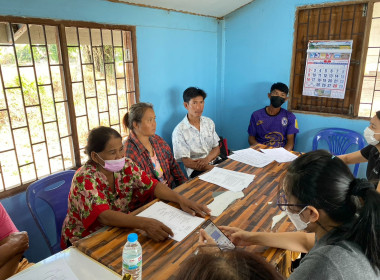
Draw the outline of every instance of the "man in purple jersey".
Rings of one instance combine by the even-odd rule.
[[[297,120],[294,114],[280,107],[288,98],[288,87],[284,84],[279,82],[272,85],[268,98],[270,99],[270,105],[262,109],[255,111],[251,116],[250,123],[248,129],[248,135],[249,133],[248,141],[251,146],[259,143],[276,148],[283,147],[288,150],[293,150],[294,144],[295,134],[299,132]]]

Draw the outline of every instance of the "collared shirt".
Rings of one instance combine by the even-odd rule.
[[[194,159],[205,158],[209,154],[211,150],[219,145],[219,138],[215,130],[215,125],[213,121],[209,118],[201,115],[200,122],[200,131],[195,126],[191,125],[186,115],[184,119],[177,125],[173,132],[172,137],[174,156],[177,161],[181,161],[183,157],[184,158],[189,158]],[[189,177],[193,170],[193,169],[185,167]]]
[[[128,213],[149,202],[154,198],[154,191],[158,181],[151,178],[130,159],[126,159],[125,164],[122,170],[118,172],[114,172],[114,192],[108,182],[106,176],[100,171],[95,163],[91,162],[87,162],[75,173],[69,194],[68,201],[68,212],[64,221],[62,229],[61,248],[66,248],[67,241],[73,242],[78,240],[103,227],[97,220],[98,216],[104,211],[108,209]]]
[[[167,183],[169,187],[173,188],[177,186],[186,182],[187,180],[179,165],[174,158],[171,150],[168,144],[158,135],[150,136],[149,140],[153,147],[153,148],[163,170],[164,179]],[[153,165],[150,157],[149,152],[139,140],[133,132],[131,131],[128,138],[124,144],[124,148],[126,152],[126,156],[133,160],[136,163],[143,169],[144,169],[147,174],[153,178],[156,178]]]
[[[257,142],[269,146],[277,148],[278,147],[284,147],[287,142],[287,135],[295,134],[299,132],[298,126],[296,118],[294,114],[282,108],[277,115],[272,116],[267,113],[266,108],[264,108],[254,112],[251,116],[250,123],[248,129],[248,133],[250,136],[254,136]]]
[[[11,233],[18,232],[17,228],[16,227],[5,209],[1,203],[0,204],[0,241],[9,236]]]

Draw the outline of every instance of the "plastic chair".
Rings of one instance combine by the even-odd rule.
[[[68,203],[68,197],[73,177],[76,171],[74,169],[53,174],[39,180],[28,186],[26,193],[26,198],[28,206],[33,218],[35,221],[52,254],[54,254],[61,251],[60,242],[61,232],[63,221],[67,213]],[[46,211],[47,207],[45,207],[45,211],[41,210],[41,204],[39,200],[45,201],[54,213],[55,231],[55,241],[50,241],[48,233],[52,231],[47,231],[48,228],[43,225],[51,225],[52,221],[47,220],[46,217],[47,216]],[[45,216],[42,216],[42,212],[45,212]]]
[[[353,146],[353,145],[357,145],[359,150],[365,147],[366,143],[364,137],[360,134],[354,131],[348,129],[338,128],[327,128],[329,129],[324,129],[320,131],[314,136],[313,141],[313,150],[317,150],[318,144],[322,139],[327,142],[330,152],[335,155],[341,155],[347,153],[349,148]],[[359,169],[359,164],[355,164],[353,175],[356,177]]]

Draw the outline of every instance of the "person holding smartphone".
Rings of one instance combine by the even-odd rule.
[[[268,263],[259,255],[241,250],[220,250],[217,245],[216,241],[201,228],[199,236],[198,248],[199,253],[190,257],[181,267],[179,272],[175,279],[178,280],[218,280],[222,279],[235,280],[248,280],[252,279],[263,280],[282,280],[284,279],[276,270],[273,266]]]
[[[288,169],[283,186],[283,194],[279,196],[278,207],[287,213],[289,218],[299,232],[277,233],[255,232],[249,232],[233,227],[219,227],[236,246],[260,245],[307,253],[289,279],[295,280],[304,279],[380,279],[380,194],[376,191],[375,186],[365,179],[356,179],[346,164],[339,158],[332,155],[328,151],[317,150],[302,155],[291,163]]]

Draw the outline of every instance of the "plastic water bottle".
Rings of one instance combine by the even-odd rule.
[[[122,267],[122,276],[127,273],[131,275],[133,280],[142,280],[142,248],[138,240],[138,236],[135,232],[128,235],[126,244],[124,245],[122,258],[123,262]]]

